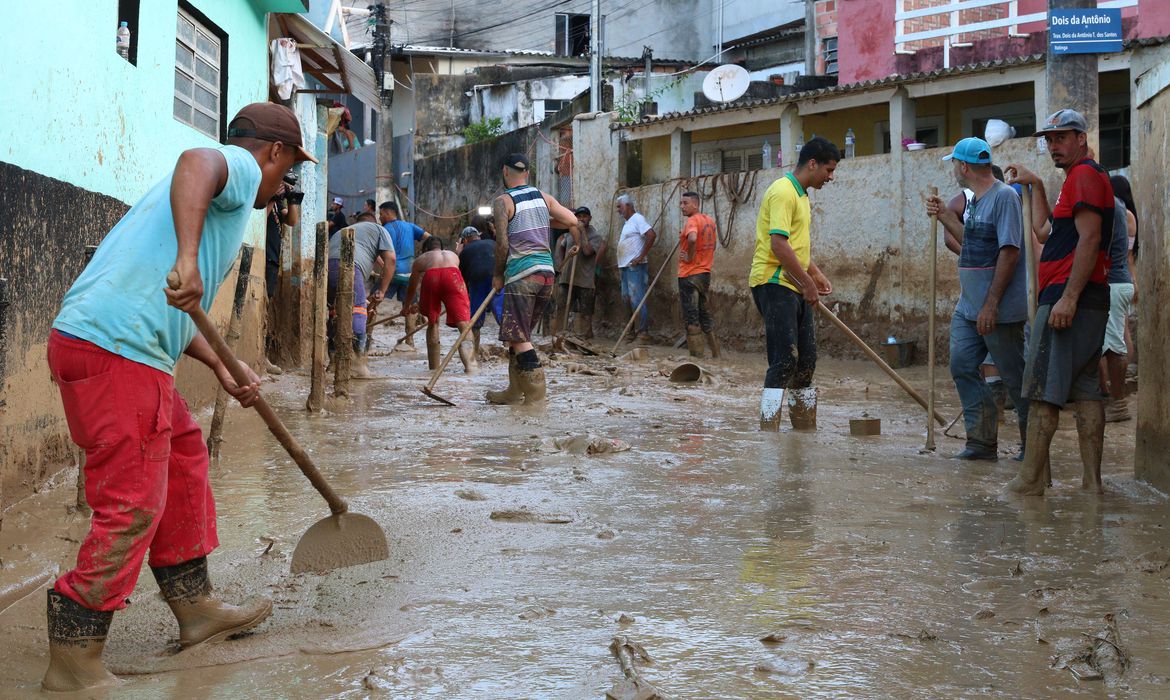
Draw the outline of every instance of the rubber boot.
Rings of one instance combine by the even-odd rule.
[[[42,689],[46,691],[63,692],[108,687],[118,685],[118,679],[104,667],[101,658],[113,613],[91,610],[51,589],[47,593],[47,610],[49,653],[49,666],[42,681]]]
[[[1009,482],[1005,488],[1009,492],[1021,495],[1042,496],[1050,478],[1049,448],[1059,420],[1060,409],[1055,405],[1040,401],[1033,401],[1029,403],[1028,420],[1028,432],[1025,453],[1018,475]]]
[[[524,402],[524,394],[520,387],[518,379],[518,368],[516,356],[513,352],[509,350],[509,364],[508,369],[509,383],[507,388],[497,391],[488,391],[485,398],[489,403],[501,405],[516,405]]]
[[[815,387],[802,388],[790,390],[788,395],[789,417],[794,430],[805,431],[817,431],[817,391]]]
[[[438,342],[433,343],[427,342],[427,349],[428,369],[434,371],[439,365],[441,354],[441,348]]]
[[[717,336],[713,330],[705,333],[707,343],[710,349],[712,358],[716,359],[720,358],[720,345]]]
[[[784,403],[786,390],[781,388],[764,388],[762,396],[760,410],[760,431],[779,432],[782,408]]]
[[[476,374],[478,371],[478,365],[475,352],[473,345],[464,342],[459,344],[458,352],[464,367],[465,374]]]
[[[523,392],[525,405],[539,404],[546,400],[547,391],[545,370],[542,366],[525,370],[517,369],[519,388]]]
[[[700,358],[704,358],[704,339],[700,327],[688,325],[686,328],[686,344],[691,357]]]
[[[576,320],[579,325],[578,334],[582,339],[589,340],[594,337],[593,331],[592,314],[588,315],[580,314]]]
[[[475,353],[477,357],[480,353],[481,349],[480,340],[481,342],[481,331],[478,327],[472,331],[474,353]]]
[[[180,645],[185,648],[208,642],[219,642],[230,636],[245,632],[255,627],[269,617],[272,611],[272,602],[265,598],[244,606],[235,606],[227,604],[213,597],[205,556],[174,566],[151,568],[162,594],[178,621],[180,632]]]
[[[364,352],[359,354],[354,355],[351,362],[351,374],[352,378],[365,379],[371,378],[368,365],[368,357]]]
[[[414,336],[413,332],[418,326],[418,316],[414,314],[408,314],[405,318],[405,323],[406,339],[402,345],[408,346],[407,350],[411,351],[415,350],[414,341]]]
[[[1101,468],[1105,419],[1104,407],[1101,401],[1077,401],[1075,408],[1075,412],[1080,452],[1083,464],[1083,472],[1082,489],[1089,492],[1100,494],[1104,493],[1101,478]]]

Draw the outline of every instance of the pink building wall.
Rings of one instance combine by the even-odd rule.
[[[839,77],[841,85],[879,79],[894,75],[936,70],[943,67],[942,47],[929,47],[908,55],[894,53],[895,11],[901,0],[836,0]],[[1046,52],[1046,27],[1044,22],[1034,22],[1018,27],[1023,37],[1000,36],[976,41],[969,47],[952,47],[950,65],[955,66]],[[1170,36],[1170,0],[1139,0],[1139,6],[1124,9],[1122,14],[1126,39]],[[1018,13],[1026,14],[1044,11],[1047,7],[1047,0],[1019,0]]]

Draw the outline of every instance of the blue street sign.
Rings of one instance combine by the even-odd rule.
[[[1049,31],[1048,42],[1054,54],[1096,53],[1121,52],[1123,47],[1121,8],[1113,9],[1055,9],[1049,11]]]

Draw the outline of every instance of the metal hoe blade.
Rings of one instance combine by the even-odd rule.
[[[449,406],[456,406],[456,404],[445,398],[436,394],[428,387],[419,388],[424,394],[433,399]]]
[[[340,568],[389,559],[389,551],[387,539],[381,527],[371,517],[351,512],[332,515],[313,524],[304,534],[293,553],[290,569],[293,574],[308,572],[322,573]]]

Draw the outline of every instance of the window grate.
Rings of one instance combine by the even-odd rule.
[[[828,37],[823,40],[823,47],[822,54],[824,61],[824,71],[825,75],[838,75],[838,37]]]
[[[222,67],[223,43],[219,35],[185,10],[180,7],[177,19],[174,109],[173,113],[175,118],[218,141],[223,106],[222,93]]]

